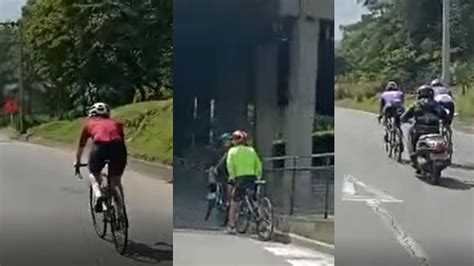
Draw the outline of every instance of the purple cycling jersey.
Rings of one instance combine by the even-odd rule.
[[[385,106],[384,107],[393,105],[395,103],[402,103],[403,105],[403,101],[404,95],[402,91],[385,91],[381,96],[381,100],[383,100],[385,104]]]

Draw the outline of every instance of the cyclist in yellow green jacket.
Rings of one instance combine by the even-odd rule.
[[[229,175],[229,184],[231,185],[232,197],[229,212],[229,224],[228,233],[235,234],[235,229],[236,211],[239,207],[241,201],[245,195],[246,189],[250,187],[250,188],[254,189],[255,181],[261,179],[262,175],[262,164],[260,159],[254,148],[250,147],[246,145],[248,133],[238,130],[232,134],[233,147],[229,149],[226,160],[227,168]]]

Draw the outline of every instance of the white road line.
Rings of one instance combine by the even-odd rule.
[[[415,239],[411,237],[408,233],[404,231],[398,222],[388,212],[388,211],[381,207],[380,202],[374,200],[372,201],[368,201],[367,204],[385,223],[389,227],[399,243],[411,256],[411,257],[418,258],[420,262],[420,265],[429,266],[428,259],[426,254],[421,247],[416,241]]]
[[[278,257],[281,257],[287,262],[293,266],[334,266],[334,258],[332,255],[308,249],[298,247],[293,245],[289,245],[277,243],[270,244],[266,244],[263,248],[267,251]]]
[[[364,201],[368,207],[370,207],[382,220],[392,232],[394,236],[401,246],[409,253],[411,257],[419,259],[420,265],[429,266],[428,259],[426,254],[418,243],[406,232],[402,228],[398,222],[388,212],[388,211],[381,207],[381,203],[402,203],[403,201],[395,198],[388,194],[366,184],[358,180],[352,176],[348,175],[344,177],[344,182],[342,190],[343,194],[343,200],[348,201]],[[356,186],[360,187],[373,196],[374,197],[370,197],[357,195]]]

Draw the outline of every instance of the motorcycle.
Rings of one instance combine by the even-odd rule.
[[[418,165],[418,169],[421,173],[421,176],[425,178],[428,182],[434,185],[439,183],[441,176],[441,172],[445,169],[450,165],[450,157],[448,144],[445,139],[443,135],[439,134],[427,134],[421,136],[418,141],[416,145],[416,152]]]

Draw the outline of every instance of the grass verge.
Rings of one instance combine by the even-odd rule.
[[[128,150],[131,156],[149,161],[153,161],[171,165],[173,156],[173,103],[171,99],[164,101],[151,101],[132,104],[120,107],[112,111],[112,116],[125,124]],[[30,133],[35,136],[65,143],[72,143],[78,141],[81,128],[83,123],[83,119],[77,119],[75,120],[66,120],[54,121],[39,125],[30,129]]]
[[[465,95],[462,95],[460,89],[454,89],[456,106],[456,111],[459,115],[458,119],[462,122],[474,122],[474,88],[468,90]],[[336,101],[336,106],[344,107],[349,108],[361,110],[374,113],[378,113],[380,103],[379,99],[379,95],[370,97],[348,98],[344,98]],[[405,106],[410,106],[415,100],[414,95],[407,95],[406,102]]]

